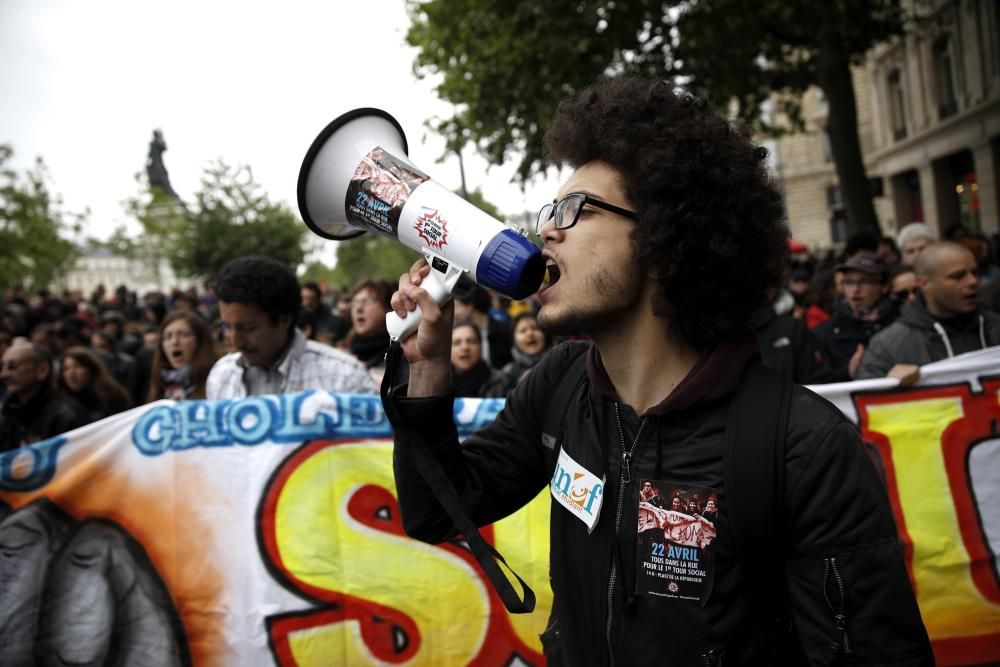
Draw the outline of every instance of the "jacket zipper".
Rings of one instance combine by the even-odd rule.
[[[705,667],[721,667],[721,654],[714,649],[711,649],[701,654],[702,662]]]
[[[623,511],[624,489],[631,480],[630,464],[632,456],[648,417],[643,417],[631,447],[626,450],[624,435],[620,417],[619,405],[615,402],[615,411],[622,449],[621,458],[621,468],[619,478],[615,524],[614,544],[612,548],[617,548]],[[613,551],[607,591],[607,598],[606,641],[609,653],[609,663],[613,667],[615,663],[612,641],[613,605],[613,594],[617,576],[617,570]]]
[[[612,631],[613,605],[613,593],[617,577],[616,564],[613,554],[612,559],[607,592],[607,599],[608,607],[606,625],[606,641],[608,648],[610,665],[614,666],[615,662],[611,635]],[[617,540],[621,520],[624,491],[624,475],[620,475],[619,482],[615,530],[615,539]]]
[[[845,654],[851,654],[849,639],[847,631],[846,598],[846,592],[843,579],[839,571],[836,557],[824,558],[823,590],[825,599],[828,606],[833,613],[836,626],[841,632],[841,643]],[[836,584],[839,597],[839,606],[835,606],[829,595],[828,584],[831,573]]]

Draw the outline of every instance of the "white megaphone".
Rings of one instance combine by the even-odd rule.
[[[499,221],[432,180],[408,160],[406,138],[397,120],[380,109],[362,108],[345,113],[330,123],[316,138],[303,160],[298,182],[298,203],[304,222],[315,233],[327,239],[346,240],[374,230],[424,254],[432,270],[422,285],[440,305],[445,303],[463,276],[513,299],[523,299],[537,291],[545,273],[545,263],[538,248],[526,237],[527,231]],[[397,342],[416,330],[421,315],[419,308],[401,319],[392,311],[386,315],[389,336]]]

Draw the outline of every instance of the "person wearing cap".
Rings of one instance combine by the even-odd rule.
[[[835,305],[832,317],[814,329],[815,336],[819,339],[834,370],[835,381],[849,381],[856,376],[864,354],[865,347],[872,336],[889,325],[895,318],[897,311],[892,301],[887,298],[887,272],[884,264],[875,253],[862,250],[835,268],[842,277],[843,297]]]
[[[907,266],[914,266],[917,258],[925,247],[935,241],[936,237],[933,231],[927,224],[920,222],[914,222],[904,226],[898,233],[896,241],[901,255],[901,263]]]
[[[788,289],[794,299],[795,303],[796,316],[801,317],[804,313],[805,309],[812,276],[809,268],[805,266],[799,266],[792,269],[789,274]]]
[[[858,375],[862,379],[890,376],[899,378],[908,385],[917,379],[919,366],[967,352],[1000,345],[1000,315],[983,309],[977,303],[979,282],[977,262],[973,254],[961,244],[950,242],[937,242],[926,247],[917,260],[915,271],[919,291],[914,301],[905,305],[898,321],[872,338],[870,345],[864,356]]]

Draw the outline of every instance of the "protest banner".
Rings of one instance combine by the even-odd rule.
[[[509,615],[462,544],[426,545],[405,536],[394,494],[391,432],[377,397],[308,392],[231,401],[156,402],[0,457],[0,639],[4,664],[35,664],[50,656],[80,664],[205,665],[542,665],[538,635],[544,628],[552,601],[547,582],[549,496],[546,491],[516,514],[482,531],[538,594],[537,610],[531,615]],[[905,551],[906,563],[940,665],[980,664],[1000,661],[1000,430],[1000,351],[995,349],[924,367],[920,385],[901,390],[889,379],[815,387],[857,423],[883,471]],[[500,400],[457,399],[454,414],[462,436],[489,423],[503,406]]]

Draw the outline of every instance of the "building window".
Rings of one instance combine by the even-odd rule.
[[[830,232],[831,242],[835,244],[846,242],[847,236],[847,217],[840,188],[837,185],[827,186],[827,199],[830,223]]]
[[[899,69],[895,69],[888,75],[888,89],[890,113],[894,139],[897,141],[904,139],[907,135],[905,98]]]
[[[933,46],[933,57],[939,119],[947,118],[957,112],[957,97],[954,66],[954,59],[952,51],[952,41],[949,35],[945,34],[936,40]]]

